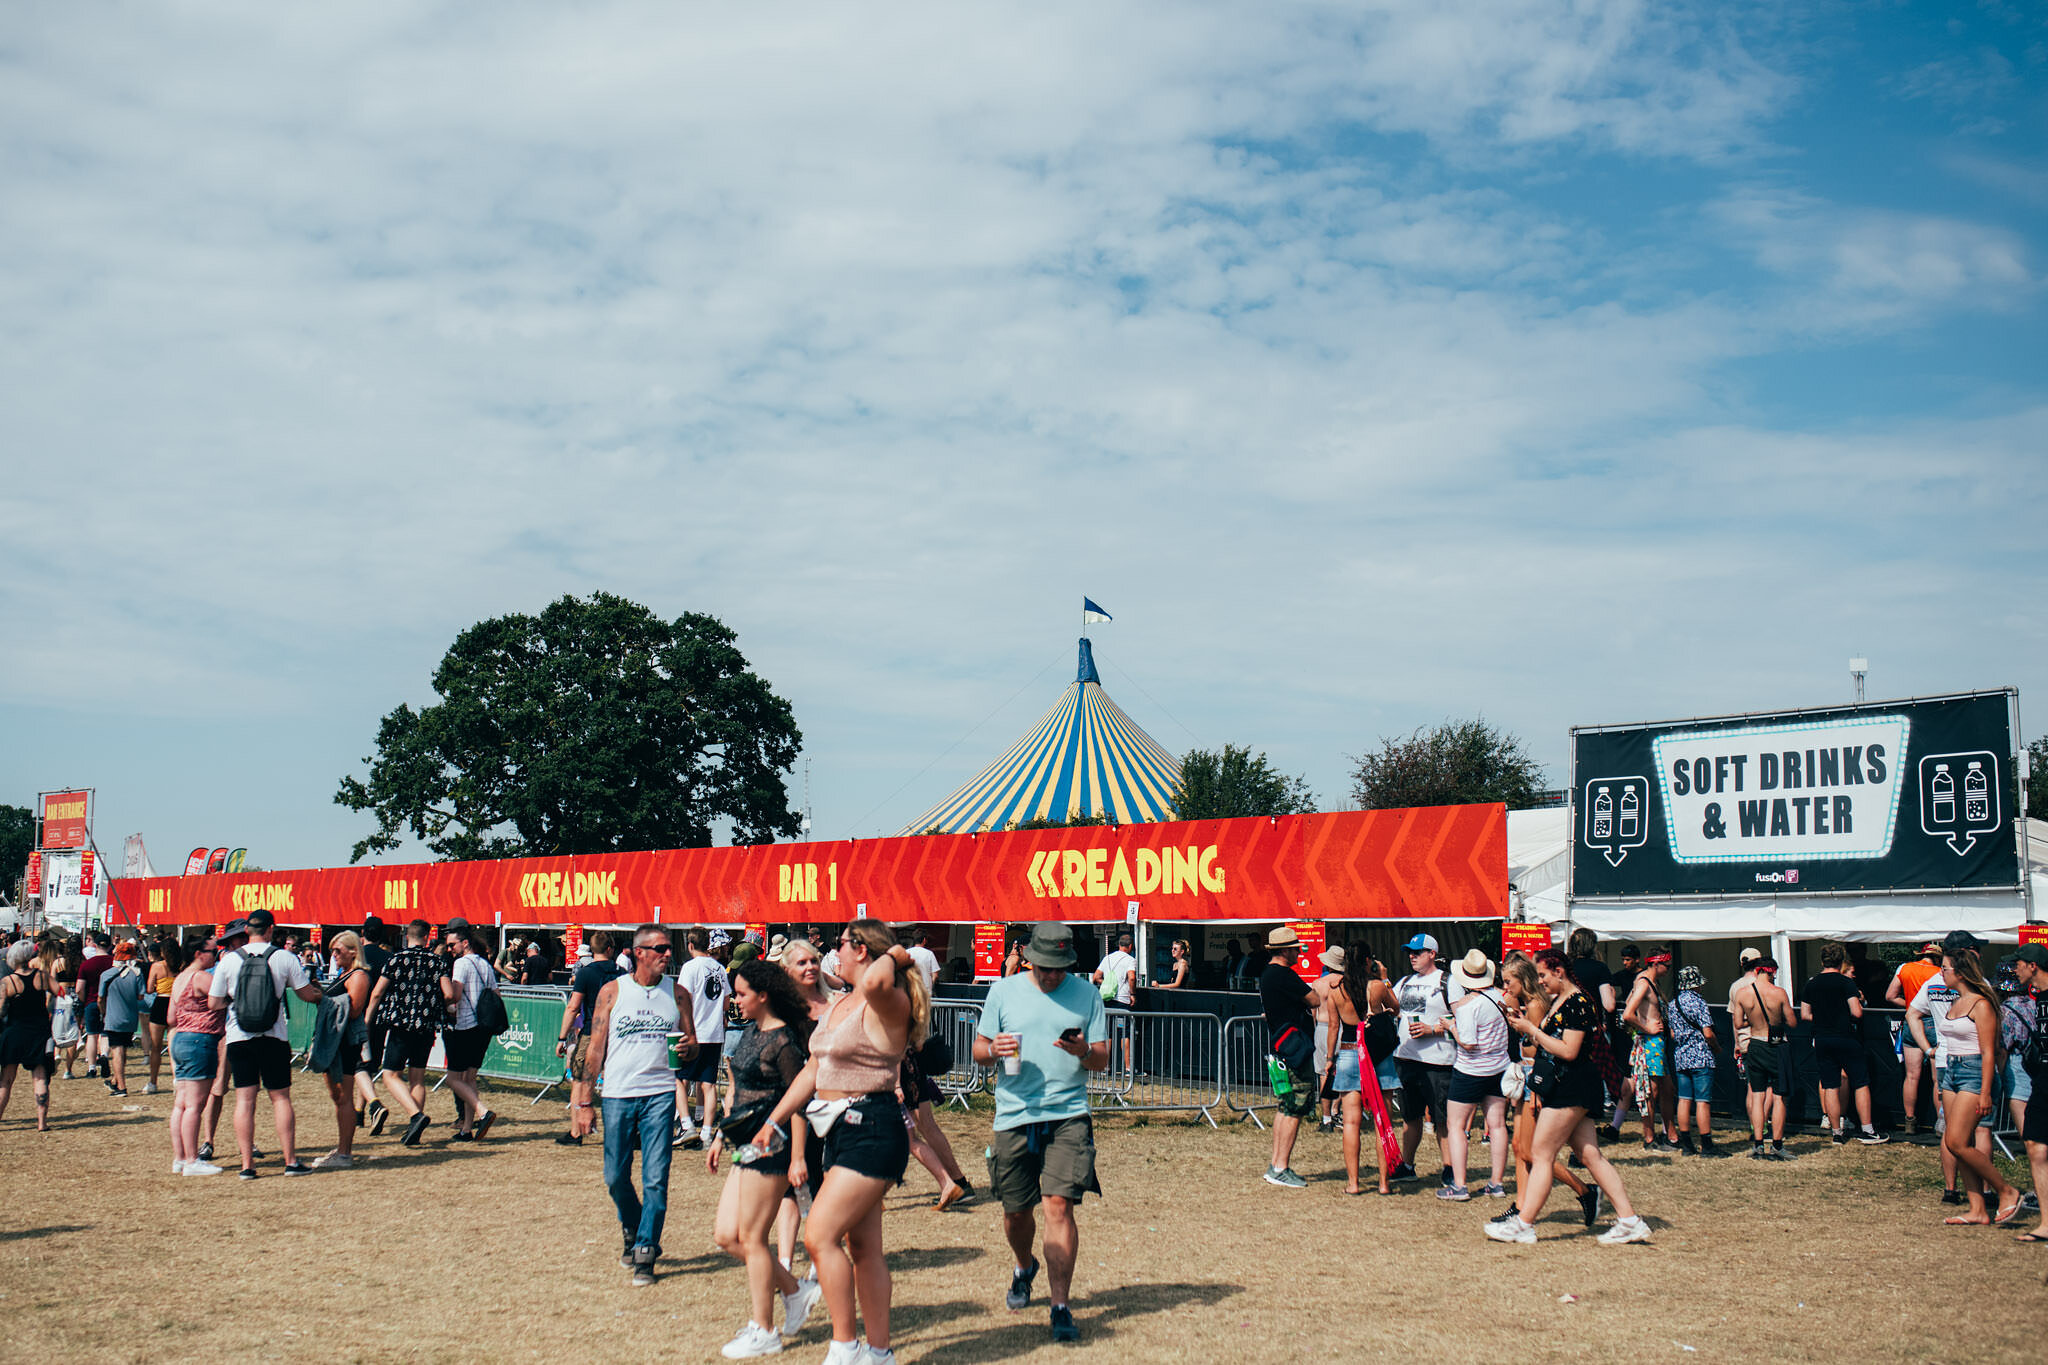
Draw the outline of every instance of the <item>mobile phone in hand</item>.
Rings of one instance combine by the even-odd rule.
[[[1080,1044],[1083,1040],[1083,1033],[1079,1027],[1072,1027],[1063,1031],[1060,1036],[1061,1041],[1071,1044]]]

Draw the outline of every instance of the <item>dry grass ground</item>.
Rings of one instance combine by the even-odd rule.
[[[1653,1245],[1606,1249],[1555,1206],[1535,1248],[1495,1246],[1478,1229],[1498,1204],[1444,1205],[1423,1186],[1389,1199],[1344,1197],[1337,1140],[1305,1133],[1295,1164],[1313,1183],[1294,1193],[1260,1183],[1269,1138],[1247,1123],[1223,1128],[1158,1117],[1099,1125],[1105,1200],[1086,1205],[1075,1304],[1088,1355],[1132,1360],[1587,1360],[2041,1361],[2048,1352],[2048,1246],[2016,1246],[2007,1230],[1942,1228],[1934,1152],[1914,1146],[1830,1150],[1802,1140],[1796,1166],[1619,1156],[1626,1183],[1657,1231]],[[54,1132],[35,1134],[24,1085],[0,1131],[0,1357],[22,1360],[710,1360],[745,1317],[742,1273],[709,1245],[718,1181],[678,1152],[661,1281],[636,1291],[618,1267],[616,1221],[599,1179],[600,1149],[555,1147],[562,1106],[501,1093],[505,1122],[480,1146],[450,1144],[451,1100],[437,1094],[428,1142],[408,1152],[388,1134],[360,1146],[372,1159],[354,1171],[281,1179],[266,1104],[258,1128],[266,1179],[170,1177],[165,1096],[112,1099],[96,1081],[58,1082]],[[1001,1307],[1009,1269],[996,1210],[985,1200],[945,1215],[931,1210],[929,1180],[915,1164],[885,1223],[895,1274],[897,1348],[906,1363],[1052,1358],[1041,1301],[1019,1316]],[[306,1155],[327,1151],[334,1122],[323,1092],[302,1076],[296,1088]],[[973,1173],[986,1138],[985,1116],[951,1113],[943,1120]],[[821,1360],[826,1332],[814,1325],[789,1358]]]

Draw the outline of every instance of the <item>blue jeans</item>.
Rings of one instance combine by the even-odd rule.
[[[643,1098],[603,1098],[604,1179],[617,1209],[622,1228],[633,1236],[633,1246],[660,1249],[666,1210],[673,1124],[676,1114],[674,1089],[670,1088],[659,1094]],[[641,1193],[636,1194],[632,1177],[632,1155],[637,1145],[642,1161]]]

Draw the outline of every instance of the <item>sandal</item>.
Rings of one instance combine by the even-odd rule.
[[[2022,1200],[2016,1190],[2014,1202],[2010,1210],[2000,1210],[1994,1213],[1992,1220],[1992,1226],[2004,1226],[2010,1224],[2018,1218],[2022,1207]]]
[[[1989,1226],[1989,1223],[1981,1222],[1967,1215],[1959,1215],[1943,1219],[1944,1225],[1953,1226]]]
[[[2041,1243],[2048,1244],[2048,1235],[2038,1231],[2030,1231],[2021,1234],[2014,1238],[2015,1242],[2026,1243]]]

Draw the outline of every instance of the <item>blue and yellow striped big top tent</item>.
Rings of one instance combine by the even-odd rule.
[[[1062,822],[1079,815],[1092,815],[1117,824],[1172,820],[1172,795],[1181,780],[1181,764],[1126,715],[1102,689],[1088,638],[1080,639],[1078,675],[1060,699],[1016,745],[957,791],[901,830],[902,834],[999,830],[1035,819]]]

